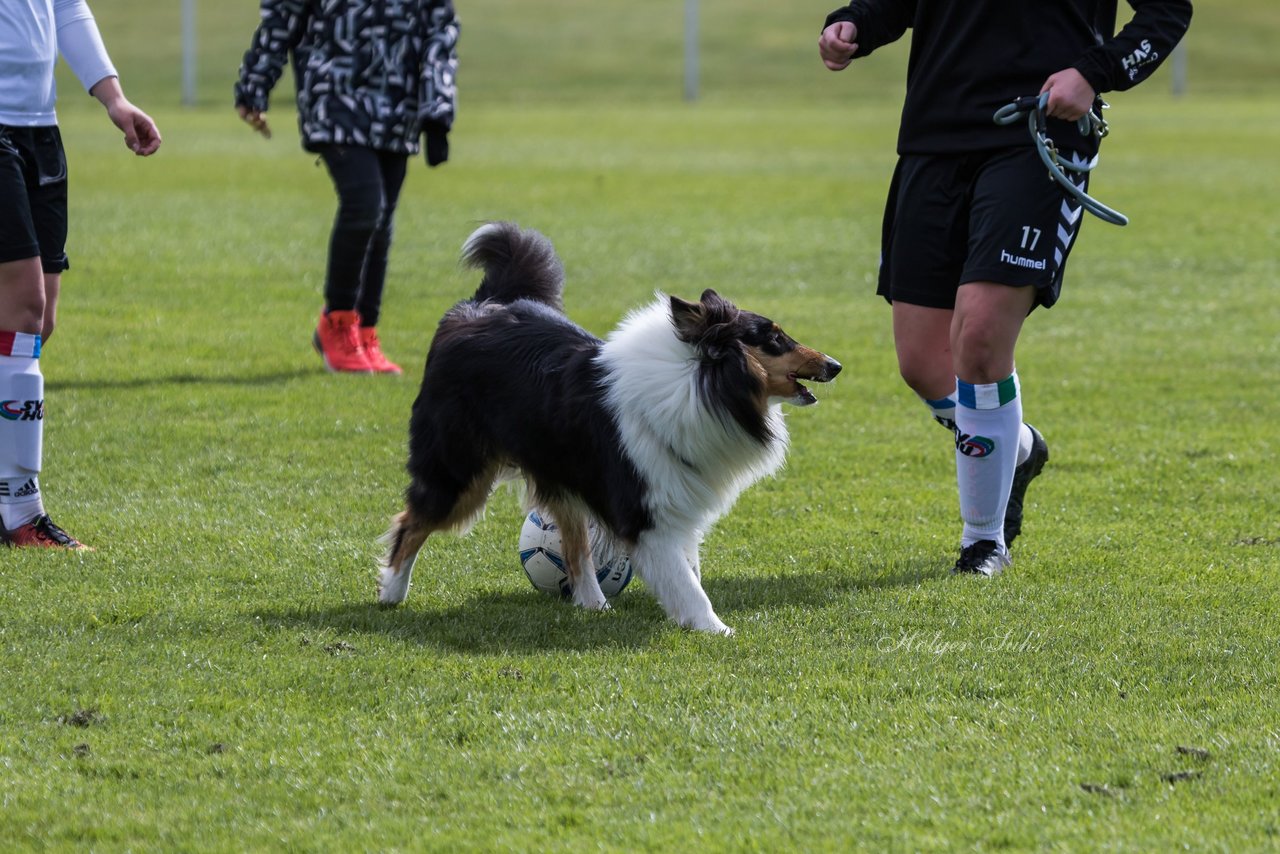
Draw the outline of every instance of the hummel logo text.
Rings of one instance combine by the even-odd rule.
[[[1039,270],[1043,270],[1047,269],[1047,261],[1043,259],[1039,260],[1013,255],[1005,250],[1001,250],[1001,262],[1024,268]]]

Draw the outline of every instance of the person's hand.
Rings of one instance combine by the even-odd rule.
[[[271,131],[266,118],[266,113],[258,110],[251,109],[243,105],[237,105],[237,112],[240,118],[247,123],[257,132],[261,134],[267,139],[271,139]]]
[[[855,25],[848,21],[839,21],[824,29],[819,40],[819,50],[821,58],[828,69],[834,71],[842,70],[849,65],[858,47],[856,42],[857,30]]]
[[[124,132],[126,144],[137,156],[149,156],[157,151],[162,141],[159,131],[154,121],[145,113],[126,100],[108,108],[108,115],[116,126]]]
[[[430,124],[425,129],[425,157],[429,167],[435,167],[447,161],[449,154],[447,131],[442,125]]]
[[[145,113],[126,99],[115,76],[108,76],[99,81],[90,89],[90,93],[103,104],[111,121],[124,133],[127,147],[139,156],[149,156],[159,149],[162,139],[155,122]]]
[[[1075,68],[1067,68],[1052,75],[1047,79],[1041,89],[1040,94],[1049,91],[1049,97],[1045,110],[1046,115],[1068,121],[1077,121],[1090,111],[1096,97],[1096,92],[1084,77]]]

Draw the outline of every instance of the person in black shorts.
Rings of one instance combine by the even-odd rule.
[[[1189,0],[1128,0],[1135,16],[1116,34],[1116,0],[1071,0],[1049,4],[996,0],[956,3],[945,0],[856,0],[828,15],[818,43],[825,67],[836,72],[912,30],[905,99],[898,138],[898,155],[884,215],[878,293],[891,303],[895,345],[901,377],[954,436],[963,533],[954,572],[993,578],[1010,564],[1008,547],[1021,530],[1024,492],[1048,459],[1048,447],[1040,433],[1025,423],[1013,352],[1025,318],[1037,306],[1051,307],[1059,298],[1065,265],[1081,224],[1083,206],[1048,178],[1025,122],[996,125],[994,112],[1018,98],[1047,92],[1047,130],[1064,157],[1087,162],[1097,153],[1097,139],[1081,134],[1074,123],[1099,107],[1102,92],[1128,89],[1150,76],[1186,32],[1193,11]]]
[[[42,346],[53,333],[62,274],[69,266],[65,250],[68,228],[67,166],[55,113],[54,63],[60,53],[86,90],[105,107],[108,117],[124,134],[127,147],[141,157],[156,152],[162,140],[152,119],[126,99],[88,7],[82,0],[64,0],[55,4],[19,0],[0,13],[0,544],[16,547],[86,548],[52,521],[45,511],[39,479],[45,411],[40,358]]]

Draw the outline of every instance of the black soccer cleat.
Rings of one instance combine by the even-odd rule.
[[[1016,467],[1012,483],[1004,521],[1004,540],[1007,548],[1021,532],[1022,527],[1024,499],[1029,483],[1040,474],[1049,457],[1049,450],[1043,437],[1035,428],[1028,424],[1032,437],[1032,446],[1028,458]]]
[[[952,570],[952,574],[970,574],[993,579],[1012,563],[1008,551],[993,540],[980,540],[967,546],[962,547],[960,555]]]

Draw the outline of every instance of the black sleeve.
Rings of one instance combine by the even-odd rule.
[[[1127,0],[1135,14],[1118,34],[1085,52],[1073,65],[1098,93],[1129,89],[1148,78],[1170,54],[1188,28],[1192,15],[1191,0]],[[1111,32],[1114,26],[1113,20],[1104,32]]]
[[[899,39],[911,25],[914,18],[916,5],[915,0],[854,0],[849,5],[833,12],[827,16],[823,29],[838,21],[851,21],[857,29],[856,41],[859,46],[854,58],[867,56],[876,49]]]

